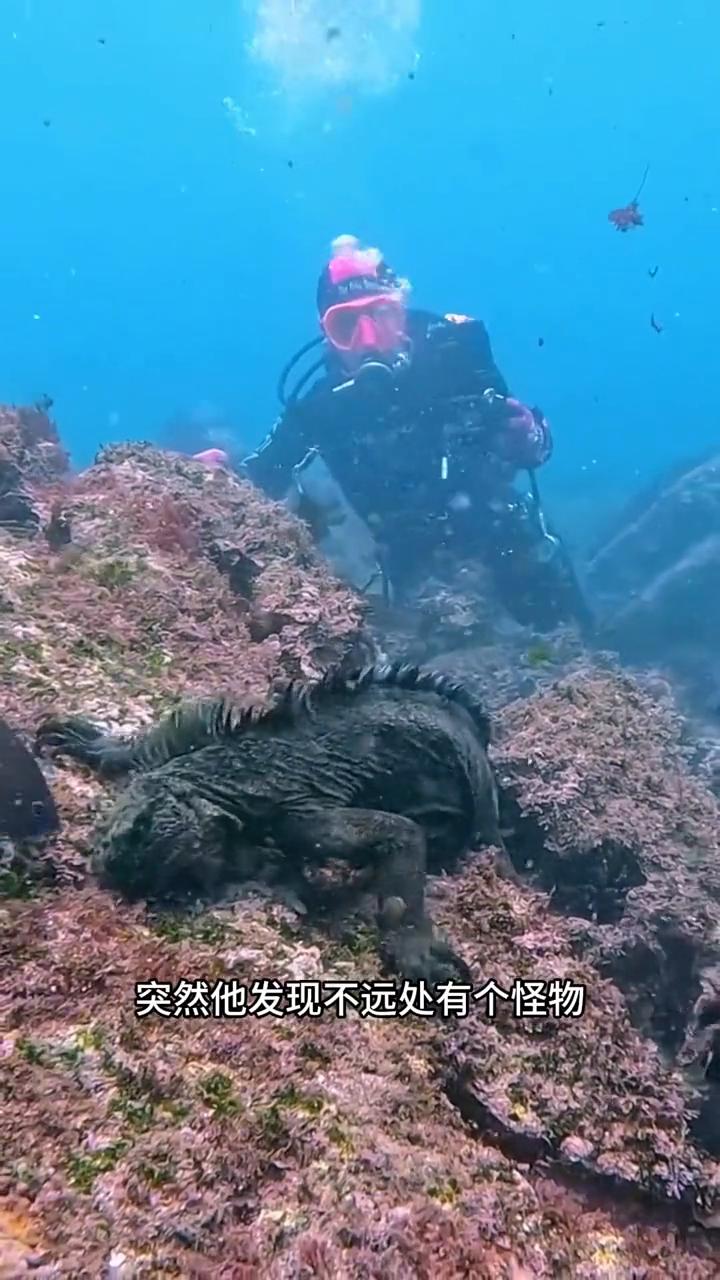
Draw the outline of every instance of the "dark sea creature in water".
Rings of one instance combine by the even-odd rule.
[[[650,165],[647,165],[641,183],[635,196],[627,205],[611,211],[608,215],[608,220],[612,222],[617,230],[624,233],[633,228],[644,225],[644,219],[639,209],[638,201],[648,175]]]
[[[426,857],[443,866],[482,841],[503,849],[499,833],[497,792],[487,753],[490,727],[485,712],[467,691],[444,676],[399,663],[371,665],[348,677],[335,670],[314,685],[290,681],[268,708],[241,710],[223,701],[183,704],[154,728],[130,742],[106,735],[84,718],[52,718],[38,727],[37,746],[78,760],[105,775],[130,771],[136,773],[96,837],[94,866],[103,882],[132,898],[166,899],[195,893],[210,894],[241,875],[243,852],[272,840],[290,865],[316,867],[334,858],[375,870],[382,952],[390,965],[408,979],[438,982],[468,975],[463,962],[434,928],[424,905]]]
[[[62,548],[68,546],[72,540],[72,532],[69,514],[64,510],[60,502],[55,502],[52,507],[49,521],[44,531],[48,544],[53,551],[58,551]]]
[[[18,840],[38,838],[50,834],[58,829],[59,823],[54,801],[38,763],[4,719],[0,718],[0,836]]]

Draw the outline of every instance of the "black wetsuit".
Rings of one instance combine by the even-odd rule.
[[[328,357],[325,374],[301,400],[291,401],[268,438],[243,464],[250,478],[272,497],[283,498],[292,480],[292,470],[311,449],[317,449],[356,512],[367,522],[376,539],[388,577],[400,597],[418,580],[449,562],[477,557],[488,563],[507,608],[521,621],[550,627],[569,615],[566,583],[548,593],[548,566],[537,563],[538,528],[511,482],[518,464],[503,459],[502,441],[507,431],[507,413],[501,400],[494,408],[482,394],[489,390],[506,397],[509,389],[495,363],[486,327],[478,320],[457,321],[415,310],[408,313],[411,360],[391,372],[368,369],[354,378]]]

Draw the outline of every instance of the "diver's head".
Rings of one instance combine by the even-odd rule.
[[[406,319],[406,300],[409,287],[407,282],[398,279],[385,263],[379,250],[375,248],[362,249],[356,236],[342,235],[333,240],[331,259],[321,274],[317,292],[317,303],[321,324],[326,338],[346,369],[355,370],[368,360],[394,360],[407,346]]]

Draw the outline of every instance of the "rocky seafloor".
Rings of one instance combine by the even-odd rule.
[[[500,1000],[494,1016],[480,1003],[466,1017],[373,1016],[136,1016],[136,982],[376,982],[382,975],[372,937],[357,918],[313,920],[280,884],[252,884],[211,907],[163,916],[122,902],[94,884],[87,863],[92,827],[114,792],[71,763],[41,763],[60,811],[61,832],[32,847],[2,844],[0,916],[0,1277],[145,1277],[470,1279],[713,1277],[720,1271],[720,1164],[712,1067],[720,953],[720,829],[717,800],[693,771],[682,722],[667,686],[626,676],[609,654],[591,658],[569,636],[554,638],[549,656],[530,640],[487,636],[481,645],[437,660],[483,690],[495,719],[494,746],[507,844],[522,882],[501,881],[483,851],[431,884],[432,910],[481,982],[567,984],[585,994],[580,1017]],[[38,411],[0,413],[0,714],[28,739],[48,711],[82,711],[126,732],[141,728],[184,696],[228,691],[237,699],[262,699],[276,675],[318,675],[333,663],[362,661],[374,652],[361,601],[325,568],[304,525],[238,478],[141,445],[110,448],[81,476],[71,476],[52,424]]]

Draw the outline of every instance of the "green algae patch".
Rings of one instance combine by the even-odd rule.
[[[136,1167],[136,1173],[150,1188],[157,1189],[167,1185],[175,1181],[177,1176],[177,1169],[175,1163],[167,1153],[150,1159],[139,1161]]]
[[[95,562],[88,570],[89,575],[99,585],[113,592],[119,591],[126,587],[136,579],[146,566],[145,560],[139,557],[110,557]]]
[[[288,1123],[292,1115],[299,1115],[307,1117],[317,1117],[325,1110],[326,1102],[318,1096],[303,1092],[291,1083],[274,1095],[269,1103],[257,1111],[255,1117],[260,1134],[265,1141],[276,1144],[289,1135]]]
[[[27,1036],[20,1036],[15,1043],[15,1052],[28,1063],[51,1069],[72,1069],[78,1066],[87,1054],[99,1051],[104,1043],[104,1034],[101,1028],[95,1024],[91,1024],[56,1042],[45,1041]]]
[[[316,1095],[310,1095],[298,1090],[294,1085],[290,1084],[276,1095],[273,1105],[301,1112],[305,1114],[314,1116],[320,1114],[325,1108],[325,1101]]]
[[[338,1152],[341,1157],[345,1159],[349,1159],[356,1154],[355,1144],[347,1132],[340,1124],[334,1123],[329,1126],[326,1132],[326,1136],[328,1140]]]
[[[198,1085],[198,1091],[203,1103],[218,1116],[231,1116],[239,1114],[243,1106],[235,1094],[232,1079],[222,1071],[215,1071],[204,1077]]]
[[[171,943],[178,943],[190,940],[211,945],[225,941],[230,931],[224,924],[211,915],[188,916],[169,913],[150,917],[146,923],[153,933]]]
[[[67,1163],[67,1172],[70,1183],[78,1190],[85,1193],[91,1191],[97,1177],[114,1169],[119,1161],[127,1152],[131,1144],[124,1140],[119,1140],[91,1152],[78,1152],[71,1155]]]
[[[0,899],[28,899],[34,896],[36,892],[36,886],[28,875],[10,868],[0,867]]]

